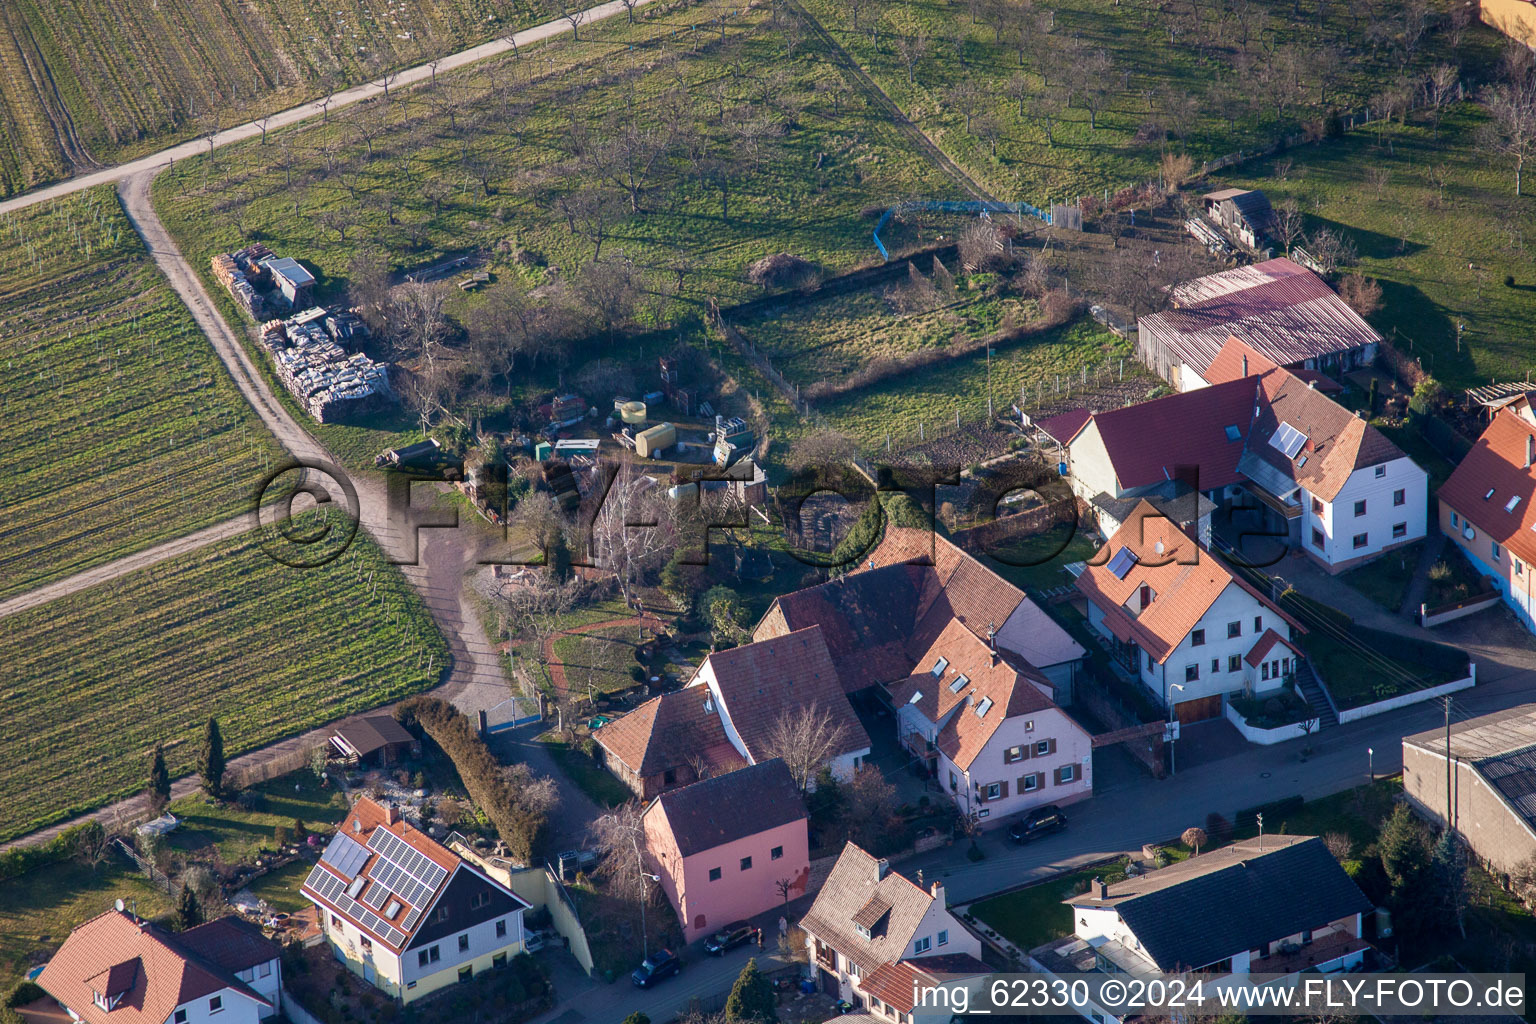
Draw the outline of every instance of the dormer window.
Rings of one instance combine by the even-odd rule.
[[[111,1007],[105,995],[99,992],[93,991],[93,998],[96,1006],[103,1010],[110,1010]]]
[[[959,693],[970,681],[965,674],[959,674],[956,678],[950,685],[949,689],[951,693]]]
[[[940,656],[932,668],[932,674],[936,677],[941,677],[947,669],[949,664],[946,658]]]
[[[871,931],[866,927],[862,925],[855,925],[857,933],[866,940],[870,940],[872,938]]]

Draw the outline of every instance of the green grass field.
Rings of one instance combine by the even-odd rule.
[[[322,786],[311,770],[303,769],[249,788],[247,800],[255,801],[249,809],[236,802],[214,803],[200,793],[173,802],[168,808],[182,823],[166,838],[166,847],[173,853],[204,861],[216,857],[228,864],[251,864],[260,852],[275,850],[274,828],[284,826],[292,836],[294,820],[301,820],[309,830],[325,831],[346,812],[348,802],[344,794],[331,785]]]
[[[1362,104],[1399,73],[1398,50],[1367,44],[1362,6],[1302,0],[1263,0],[1243,5],[1241,17],[1224,16],[1230,5],[1174,5],[1148,0],[1059,0],[1047,6],[912,0],[877,9],[866,3],[856,20],[853,0],[804,0],[804,5],[916,124],[975,179],[1000,198],[1042,205],[1157,179],[1163,149],[1187,150],[1198,162],[1281,138],[1330,108],[1349,109]],[[1490,63],[1502,37],[1474,23],[1453,56],[1464,64]],[[1401,64],[1417,72],[1454,53],[1444,32],[1429,32]],[[1054,90],[1059,103],[1048,141],[1037,100]],[[1102,106],[1091,119],[1084,96],[1098,93]],[[962,81],[975,90],[969,98],[953,92]],[[905,55],[920,50],[909,76]],[[1020,112],[1018,84],[1026,96]]]
[[[162,740],[173,776],[191,771],[203,721],[218,716],[229,757],[345,715],[406,696],[433,683],[445,667],[446,647],[415,591],[362,533],[347,553],[319,569],[293,569],[272,560],[254,535],[166,563],[8,618],[0,652],[7,671],[0,749],[8,751],[2,776],[13,795],[0,813],[0,838],[10,838],[140,790],[150,745]]]
[[[1536,238],[1536,199],[1514,196],[1513,164],[1492,158],[1476,141],[1476,131],[1485,114],[1469,103],[1450,110],[1437,137],[1428,121],[1361,131],[1286,154],[1294,163],[1280,181],[1271,161],[1250,165],[1225,184],[1262,186],[1275,203],[1292,196],[1309,216],[1309,228],[1341,228],[1359,248],[1358,271],[1383,283],[1383,309],[1371,318],[1374,325],[1447,387],[1464,388],[1499,380],[1523,379],[1536,365],[1529,344],[1529,325],[1536,320],[1536,275],[1532,275],[1529,239]],[[1507,274],[1515,277],[1515,287],[1505,285]],[[1466,325],[1458,343],[1458,324]]]
[[[912,195],[947,194],[953,187],[923,156],[913,154],[888,119],[856,97],[826,54],[807,44],[785,57],[788,15],[776,29],[767,10],[743,10],[720,30],[708,24],[717,8],[696,5],[654,14],[631,27],[621,18],[584,30],[580,42],[565,39],[440,78],[438,86],[276,134],[265,148],[256,142],[180,163],[155,181],[156,206],[200,270],[209,256],[255,237],[316,267],[321,295],[346,286],[349,262],[359,246],[378,245],[401,270],[468,249],[505,243],[537,255],[532,267],[498,263],[498,273],[524,273],[534,284],[554,276],[541,261],[569,276],[593,258],[600,223],[605,253],[622,253],[652,275],[657,288],[681,278],[684,297],[745,297],[758,291],[742,278],[748,265],[764,255],[786,250],[837,270],[877,259],[864,211]],[[603,162],[631,145],[644,153],[633,198],[628,191],[629,167]],[[610,201],[600,214],[580,205],[596,195]]]
[[[251,507],[266,468],[281,461],[281,450],[236,389],[217,357],[146,253],[110,188],[104,187],[0,217],[0,371],[0,421],[5,424],[0,451],[0,597],[14,594],[235,515]]]
[[[0,7],[0,168],[0,197],[66,175],[75,161],[112,164],[205,132],[213,125],[227,127],[316,98],[341,86],[376,78],[382,69],[406,66],[461,49],[542,17],[534,0],[426,0],[408,4],[369,0],[330,0],[322,5],[286,0],[249,4],[223,0],[165,0],[125,5],[107,0],[16,0]]]

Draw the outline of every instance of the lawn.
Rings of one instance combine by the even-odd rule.
[[[1101,878],[1109,883],[1125,879],[1126,859],[1115,862],[1090,867],[1061,875],[1047,881],[972,904],[969,913],[998,932],[1019,948],[1027,952],[1055,939],[1071,934],[1074,928],[1071,911],[1061,900],[1086,891],[1094,878]]]
[[[583,633],[557,637],[553,645],[555,655],[563,665],[568,686],[573,694],[584,695],[590,690],[598,694],[606,694],[628,689],[641,683],[631,673],[632,668],[641,667],[635,657],[638,629],[633,626],[614,626]]]
[[[0,883],[0,992],[6,992],[30,970],[55,950],[75,926],[112,909],[114,900],[121,898],[143,917],[153,919],[169,914],[175,909],[169,897],[127,866],[127,859],[115,853],[94,870],[73,860],[40,868]]]
[[[217,857],[227,864],[251,863],[259,853],[275,849],[274,829],[282,825],[292,836],[296,819],[312,829],[326,828],[346,811],[347,800],[334,786],[324,785],[308,768],[249,788],[238,802],[214,803],[199,793],[171,803],[169,809],[182,823],[167,839],[168,850],[199,859]]]
[[[1379,605],[1395,614],[1401,606],[1413,577],[1422,548],[1422,541],[1392,551],[1341,575],[1340,579]]]
[[[269,557],[253,534],[164,563],[8,618],[0,650],[7,674],[0,746],[8,755],[0,776],[12,796],[0,813],[0,839],[10,838],[127,795],[142,787],[148,747],[162,740],[173,776],[190,772],[203,721],[218,715],[229,757],[348,714],[404,697],[434,683],[446,668],[447,650],[425,607],[402,575],[361,532],[345,555],[317,569],[292,569]]]
[[[182,304],[150,260],[109,186],[0,216],[0,334],[5,340],[0,376],[0,422],[7,424],[0,447],[0,598],[18,593],[249,510],[266,471],[284,455],[247,404]]]
[[[1070,577],[1062,570],[1071,562],[1090,560],[1100,549],[1093,536],[1074,524],[1060,525],[1038,534],[1009,540],[998,544],[988,553],[996,556],[987,560],[988,566],[1015,585],[1028,590],[1043,591],[1070,584]]]
[[[1158,160],[1166,149],[1185,150],[1198,162],[1284,137],[1331,110],[1360,106],[1400,71],[1397,53],[1365,44],[1360,6],[1314,0],[1262,0],[1242,5],[1175,5],[1149,0],[1057,0],[1048,6],[913,0],[881,9],[857,0],[803,0],[804,5],[898,105],[942,149],[998,198],[1046,205],[1158,179]],[[1454,58],[1479,67],[1492,62],[1503,37],[1474,23]],[[1445,33],[1430,33],[1406,60],[1409,78],[1453,54]],[[1088,102],[1100,105],[1091,118]]]
[[[239,4],[216,0],[168,0],[126,5],[108,0],[16,0],[0,6],[0,101],[9,115],[0,119],[0,197],[69,174],[72,156],[110,165],[205,132],[262,116],[399,67],[458,50],[535,19],[540,8],[530,0],[423,0],[405,5],[368,0],[331,0],[319,6],[298,0],[265,0],[260,4]],[[68,123],[70,142],[62,144],[52,122]]]
[[[1475,137],[1485,115],[1471,103],[1451,107],[1437,134],[1427,121],[1392,125],[1382,132],[1362,131],[1286,154],[1294,162],[1281,181],[1273,161],[1246,165],[1242,173],[1220,184],[1263,187],[1273,203],[1295,197],[1313,229],[1326,226],[1344,230],[1359,249],[1358,271],[1383,283],[1384,307],[1370,321],[1447,387],[1464,388],[1501,380],[1523,380],[1532,368],[1528,327],[1536,317],[1536,291],[1526,239],[1536,237],[1536,208],[1529,197],[1515,198],[1512,166],[1491,157]],[[1505,286],[1506,274],[1515,276],[1515,287]]]
[[[557,738],[554,733],[547,733],[538,739],[547,746],[552,757],[561,770],[588,796],[601,807],[615,808],[631,800],[634,794],[590,755],[578,748]]]
[[[267,873],[254,880],[246,887],[256,899],[265,901],[271,910],[278,912],[293,913],[314,905],[300,894],[300,888],[313,865],[307,860],[301,859],[276,870]]]

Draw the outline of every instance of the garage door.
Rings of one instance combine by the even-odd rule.
[[[1186,724],[1217,718],[1222,715],[1222,695],[1217,694],[1175,704],[1175,715],[1179,722]]]

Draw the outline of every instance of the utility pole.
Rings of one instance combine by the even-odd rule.
[[[990,422],[993,416],[993,401],[992,382],[990,366],[993,350],[992,346],[988,345],[987,350],[987,411],[988,421]]]

